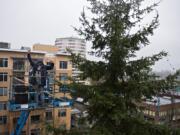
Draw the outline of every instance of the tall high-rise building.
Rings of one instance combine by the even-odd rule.
[[[74,37],[67,37],[63,38],[57,38],[55,42],[55,46],[59,47],[60,51],[65,52],[68,50],[66,49],[70,49],[73,53],[78,54],[80,54],[80,56],[85,58],[86,56],[86,43],[84,39],[82,39]],[[81,74],[81,70],[80,72],[79,69],[74,65],[73,64],[72,72],[72,76],[76,81],[80,81],[79,76]]]

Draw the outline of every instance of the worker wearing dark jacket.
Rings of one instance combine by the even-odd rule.
[[[47,79],[48,74],[47,70],[52,70],[54,67],[54,63],[50,62],[46,65],[44,65],[42,61],[38,61],[36,62],[32,60],[30,53],[30,51],[28,51],[27,57],[30,63],[31,67],[29,74],[29,79],[30,79],[29,81],[32,86],[37,92],[36,98],[36,102],[40,105],[43,105],[44,103],[44,95],[45,85],[46,87],[47,89],[48,87],[48,77]]]
[[[47,70],[52,70],[54,67],[54,63],[50,62],[46,65],[44,65],[42,61],[38,61],[36,62],[32,61],[32,59],[29,51],[27,56],[31,66],[32,67],[29,73],[29,76],[33,78],[31,80],[30,78],[30,83],[33,85],[38,85],[40,87],[44,87],[46,85],[47,73],[48,73]]]

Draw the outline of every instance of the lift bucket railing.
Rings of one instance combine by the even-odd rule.
[[[26,75],[24,76],[10,76],[10,81],[9,100],[9,110],[21,110],[38,108],[43,107],[50,107],[54,106],[58,107],[65,106],[70,106],[72,103],[72,101],[68,101],[68,99],[64,98],[54,98],[54,90],[55,92],[54,82],[55,78],[51,76],[43,77],[34,77]]]

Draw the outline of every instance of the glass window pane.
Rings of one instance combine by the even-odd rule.
[[[60,81],[65,81],[69,78],[68,77],[67,73],[61,73],[60,76]]]
[[[60,61],[60,69],[67,69],[67,61]]]
[[[53,112],[50,111],[46,112],[46,120],[52,120],[52,113]]]
[[[4,104],[0,103],[0,110],[3,110],[3,105]]]
[[[13,69],[15,70],[19,70],[24,71],[25,67],[25,61],[22,59],[14,59],[13,62]]]
[[[0,67],[7,67],[8,65],[8,59],[6,58],[0,58]]]
[[[0,67],[3,67],[3,60],[4,59],[0,58]]]
[[[7,73],[1,72],[0,75],[0,81],[7,81]]]
[[[7,88],[4,88],[4,96],[7,96]]]
[[[0,96],[3,96],[3,87],[0,87]]]
[[[33,115],[35,116],[31,116],[31,123],[39,123],[40,121],[40,115]]]
[[[6,60],[4,64],[5,67],[8,67],[8,61]]]
[[[0,90],[0,96],[3,96],[3,90]]]
[[[0,81],[3,81],[3,75],[4,74],[0,73]]]
[[[7,122],[7,116],[4,116],[3,119],[3,123],[6,124]]]
[[[4,81],[7,81],[7,73],[4,73]]]
[[[0,116],[0,124],[6,124],[7,122],[7,116]]]
[[[66,117],[66,110],[65,109],[61,109],[60,111],[59,109],[58,116],[61,117]]]

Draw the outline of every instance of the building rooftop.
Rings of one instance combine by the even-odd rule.
[[[21,52],[25,53],[29,51],[25,50],[17,49],[8,49],[0,48],[0,51],[9,52]],[[31,53],[36,53],[45,54],[47,52],[39,51],[31,51]]]
[[[71,36],[73,37],[68,37],[56,38],[56,40],[63,39],[71,39],[80,40],[84,40],[84,39],[76,37]]]
[[[52,53],[48,53],[45,51],[31,51],[31,53],[45,54],[58,55],[71,56],[71,54],[66,52],[62,52]],[[27,53],[28,51],[27,50],[15,49],[8,49],[0,48],[0,51],[7,52],[21,52],[19,53],[23,52],[21,53]]]
[[[158,104],[161,105],[165,105],[172,104],[172,100],[171,97],[165,96],[161,97],[160,96],[158,100],[158,97],[152,97],[152,99],[148,101],[145,102],[146,104],[155,105],[157,106]],[[174,99],[174,103],[180,103],[180,99]],[[159,104],[158,102],[159,99]]]

